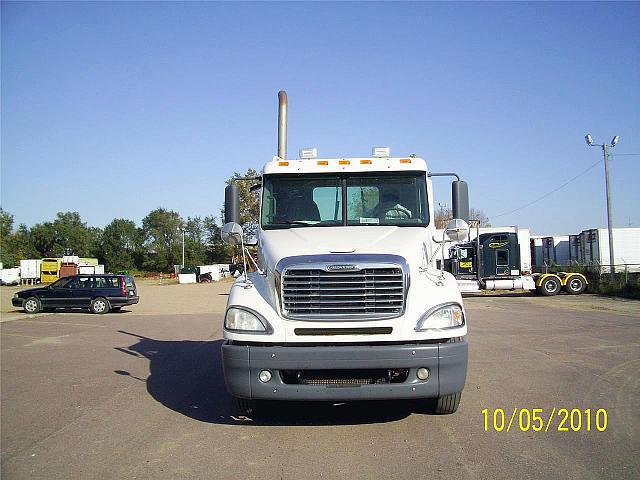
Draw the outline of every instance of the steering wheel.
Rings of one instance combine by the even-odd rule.
[[[394,207],[391,208],[387,209],[386,209],[384,213],[384,218],[398,218],[411,219],[410,214],[406,210]],[[389,217],[388,217],[389,212],[396,212],[400,214],[401,215],[397,215]]]

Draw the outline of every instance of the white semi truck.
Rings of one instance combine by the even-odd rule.
[[[226,386],[242,414],[251,415],[261,400],[332,401],[415,399],[437,415],[456,412],[465,382],[467,366],[467,320],[456,278],[435,266],[441,248],[446,248],[442,237],[435,237],[432,176],[453,174],[429,173],[425,160],[415,157],[391,157],[387,148],[376,148],[371,157],[343,158],[317,158],[316,149],[302,150],[299,160],[286,157],[287,93],[279,92],[278,156],[267,162],[258,178],[261,189],[260,219],[256,237],[246,238],[238,222],[239,202],[237,185],[232,184],[225,190],[225,225],[221,233],[224,241],[241,247],[244,254],[247,244],[256,245],[258,253],[253,272],[239,276],[230,290],[224,321],[223,368]],[[468,219],[467,183],[458,180],[451,184],[455,217]],[[448,238],[460,240],[467,227],[463,220],[456,220],[447,231]]]

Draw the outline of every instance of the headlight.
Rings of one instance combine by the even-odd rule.
[[[423,331],[433,329],[445,329],[458,327],[464,325],[465,322],[462,307],[456,303],[452,303],[435,307],[426,312],[420,319],[416,325],[415,331]]]
[[[256,313],[242,308],[231,307],[227,311],[225,318],[225,330],[251,333],[271,333],[270,325]]]

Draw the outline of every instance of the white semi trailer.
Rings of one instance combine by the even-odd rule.
[[[246,242],[257,246],[258,256],[254,272],[241,275],[231,288],[225,313],[222,358],[226,386],[243,414],[253,413],[259,400],[306,400],[331,401],[417,399],[435,413],[446,414],[457,411],[465,381],[467,366],[467,321],[459,289],[454,276],[435,267],[442,245],[435,236],[432,176],[449,174],[431,174],[424,159],[414,157],[391,157],[387,148],[374,149],[372,157],[342,158],[317,158],[316,149],[302,150],[299,160],[286,157],[286,92],[279,92],[278,156],[267,162],[257,180],[261,188],[260,220],[255,237],[247,242],[238,221],[239,201],[235,183],[225,190],[225,225],[221,234],[227,243],[241,246],[244,254]],[[459,180],[452,183],[454,215],[468,219],[467,184]],[[465,222],[453,222],[446,233],[455,240],[466,227]]]

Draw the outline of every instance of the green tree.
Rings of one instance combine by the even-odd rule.
[[[206,247],[206,260],[208,264],[229,263],[234,253],[234,248],[231,246],[223,243],[220,236],[220,226],[218,225],[214,216],[208,216],[203,219],[203,224],[205,232],[204,238]]]
[[[61,256],[66,249],[71,250],[74,255],[85,257],[97,255],[99,247],[99,241],[100,229],[95,227],[89,228],[82,220],[79,212],[58,212],[56,218],[53,222],[54,237],[55,241],[54,246],[54,252],[56,256]]]
[[[183,224],[182,218],[177,212],[161,208],[157,208],[151,212],[143,219],[142,226],[144,245],[146,250],[143,265],[146,270],[169,272],[173,271],[173,265],[181,264],[181,246],[182,238],[179,229]]]
[[[14,219],[13,215],[0,208],[0,262],[2,262],[4,268],[8,268],[17,265],[18,261],[17,257],[15,237],[13,231]]]
[[[104,228],[101,238],[101,252],[107,271],[132,270],[130,269],[142,267],[142,242],[143,238],[142,231],[138,229],[133,221],[126,219],[114,219],[111,223]]]
[[[251,192],[250,188],[259,182],[258,180],[254,181],[241,180],[236,182],[238,186],[240,202],[240,224],[244,226],[246,224],[253,225],[257,225],[259,218],[259,196],[258,191]],[[252,177],[258,177],[258,172],[250,167],[243,175],[237,172],[225,182],[230,185],[233,179]]]
[[[193,266],[206,264],[206,231],[203,219],[197,216],[195,217],[187,217],[184,225],[185,231],[185,264]]]
[[[33,226],[29,231],[30,242],[41,257],[55,256],[56,236],[54,227],[51,222],[44,222]]]
[[[42,257],[33,244],[31,231],[29,229],[25,224],[20,224],[14,234],[14,238],[16,253],[16,260],[39,258]]]

